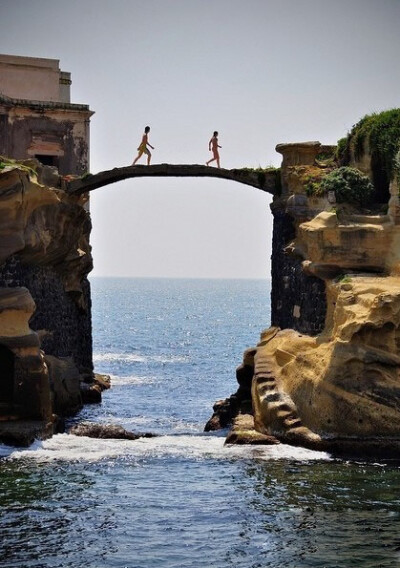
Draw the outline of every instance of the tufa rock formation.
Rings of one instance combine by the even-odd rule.
[[[92,357],[90,286],[86,277],[92,266],[89,238],[91,226],[90,217],[85,207],[87,198],[68,195],[62,188],[64,182],[55,169],[31,160],[19,163],[0,157],[0,365],[2,373],[0,384],[0,440],[17,443],[29,443],[33,437],[43,437],[52,433],[58,426],[58,416],[66,416],[76,413],[82,406],[82,384],[85,391],[94,389],[98,396],[99,386],[94,383]]]
[[[282,154],[282,193],[273,199],[274,231],[272,261],[272,327],[262,333],[260,342],[252,352],[253,362],[245,352],[243,367],[247,367],[247,390],[251,389],[255,432],[274,437],[283,442],[343,454],[400,457],[400,222],[398,168],[389,169],[367,135],[357,153],[354,148],[357,132],[356,126],[347,139],[347,163],[335,153],[336,147],[322,147],[318,142],[278,145],[276,150]],[[241,438],[234,415],[248,414],[248,403],[242,409],[239,403],[232,411],[233,431],[226,440],[240,444]],[[396,110],[397,136],[391,147],[397,149],[400,145],[400,111]],[[392,165],[400,162],[400,154],[392,154]],[[362,196],[361,186],[369,193]],[[212,424],[218,423],[214,415]],[[227,399],[224,408],[226,417]]]

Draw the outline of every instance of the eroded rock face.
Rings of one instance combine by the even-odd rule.
[[[279,286],[286,287],[285,278],[297,278],[296,287],[300,290],[308,275],[318,279],[323,284],[325,308],[323,321],[318,333],[310,333],[307,327],[311,306],[320,301],[320,293],[314,294],[312,288],[298,297],[297,303],[287,310],[289,302],[281,304],[287,320],[274,307],[277,320],[288,321],[288,329],[275,326],[263,332],[255,353],[252,392],[255,427],[261,433],[275,436],[282,441],[345,454],[354,453],[373,452],[380,446],[384,455],[398,455],[400,447],[400,286],[400,234],[396,203],[389,208],[388,214],[363,214],[352,211],[339,215],[329,202],[309,197],[300,180],[307,180],[306,171],[310,166],[312,175],[316,175],[311,162],[312,144],[307,150],[305,162],[301,160],[303,146],[296,163],[294,145],[280,148],[288,154],[282,168],[287,194],[274,202],[273,211],[276,218],[285,214],[289,220],[290,229],[280,242],[275,241],[275,254],[282,267],[274,281],[276,299],[280,297]],[[392,198],[399,183],[393,179],[391,188]],[[287,266],[294,266],[296,271],[284,272]]]
[[[33,176],[16,166],[3,169],[0,178],[0,265],[16,254],[22,263],[38,266],[51,266],[59,273],[67,292],[75,292],[79,302],[78,295],[82,293],[82,281],[92,268],[92,259],[90,251],[89,238],[91,227],[90,218],[84,207],[87,198],[70,196],[60,189],[50,187],[39,184]]]
[[[2,288],[0,292],[0,339],[2,371],[0,378],[0,406],[3,420],[18,420],[16,419],[50,421],[52,417],[52,407],[51,402],[48,369],[45,363],[38,335],[29,326],[29,320],[35,309],[35,305],[29,291],[25,288]]]
[[[76,414],[82,407],[82,398],[80,384],[81,378],[78,370],[71,357],[62,359],[46,354],[45,359],[49,372],[50,385],[52,394],[52,404],[54,413],[64,417]]]
[[[33,159],[20,164],[8,162],[0,172],[0,365],[3,371],[0,380],[0,439],[8,440],[14,431],[16,443],[23,439],[30,440],[29,428],[42,438],[56,429],[57,419],[54,414],[63,416],[72,414],[80,409],[82,404],[81,385],[82,377],[92,373],[90,290],[86,276],[92,267],[89,238],[91,228],[90,217],[85,208],[87,198],[68,195],[62,188],[63,181],[54,169],[42,167]],[[24,435],[18,438],[18,422]],[[44,185],[43,180],[52,185]]]
[[[353,277],[349,283],[332,283],[329,292],[332,307],[324,333],[317,337],[304,336],[292,330],[271,330],[263,335],[257,349],[253,395],[257,427],[262,431],[285,437],[299,436],[316,440],[314,433],[323,438],[334,436],[369,438],[374,436],[399,437],[400,387],[399,381],[400,367],[399,347],[400,303],[400,287],[397,278]]]

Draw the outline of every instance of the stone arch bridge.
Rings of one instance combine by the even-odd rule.
[[[199,164],[189,165],[157,164],[148,166],[143,165],[139,165],[116,168],[94,174],[89,174],[81,178],[73,180],[67,182],[65,188],[68,193],[79,195],[122,180],[130,178],[143,177],[210,177],[230,180],[250,186],[271,194],[275,194],[280,178],[279,170],[272,168],[264,170],[260,169],[256,170],[244,168],[240,169],[233,169],[215,168]]]

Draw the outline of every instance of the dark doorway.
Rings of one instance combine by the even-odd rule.
[[[8,406],[13,403],[14,391],[15,361],[15,357],[11,350],[3,345],[0,345],[0,407]]]
[[[44,155],[35,155],[36,160],[37,159],[44,165],[59,167],[59,161],[58,156]]]
[[[373,177],[373,182],[375,190],[374,195],[374,202],[377,203],[383,204],[388,202],[390,198],[389,186],[390,182],[389,177],[380,159],[373,153],[371,157],[371,166]]]

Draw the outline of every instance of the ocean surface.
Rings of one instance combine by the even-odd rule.
[[[352,462],[332,459],[330,455],[284,445],[269,447],[224,447],[224,433],[203,433],[204,424],[211,415],[213,402],[236,391],[235,368],[240,363],[244,349],[256,345],[261,331],[269,325],[269,281],[129,279],[92,279],[95,369],[112,376],[112,388],[104,394],[102,404],[87,406],[73,422],[87,420],[121,425],[129,430],[153,432],[160,436],[136,441],[88,439],[62,434],[23,450],[0,445],[0,567],[19,568],[163,568],[366,567],[370,568],[400,566],[400,469],[397,463]]]

